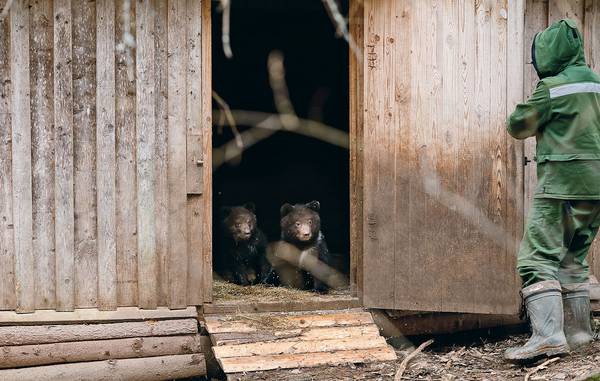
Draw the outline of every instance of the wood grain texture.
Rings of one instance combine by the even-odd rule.
[[[212,52],[211,15],[211,2],[202,0],[202,4],[201,16],[202,26],[201,30],[202,36],[202,63],[201,67],[202,75],[201,83],[202,87],[202,129],[204,160],[203,181],[202,224],[202,256],[203,260],[202,271],[203,302],[211,302],[213,298],[212,289],[213,280],[212,273],[212,210],[213,206],[212,201]],[[198,271],[194,269],[191,271]]]
[[[585,0],[548,0],[548,12],[549,24],[564,18],[569,18],[575,20],[579,29],[582,27],[584,22],[584,8]]]
[[[186,128],[187,110],[186,85],[188,58],[186,50],[186,15],[187,9],[185,0],[170,0],[168,4],[168,107],[169,123],[168,146],[168,177],[169,199],[169,253],[168,272],[169,284],[168,305],[172,308],[180,308],[186,305],[187,285],[187,273],[188,259],[186,255],[187,247],[187,219],[186,210],[187,206],[186,189]]]
[[[141,2],[137,4],[136,13],[136,119],[137,126],[136,135],[137,195],[137,232],[138,254],[137,262],[138,276],[138,305],[143,308],[155,308],[158,303],[158,260],[156,248],[155,169],[155,142],[156,138],[155,105],[154,93],[155,87],[154,61],[155,57],[154,34],[154,16],[151,2]]]
[[[55,209],[56,275],[56,309],[60,311],[72,310],[75,306],[74,229],[74,178],[73,139],[74,135],[73,112],[71,15],[70,6],[70,0],[61,0],[54,2],[54,75],[55,151]]]
[[[115,11],[114,0],[99,0],[96,7],[97,45],[97,50],[96,54],[98,62],[102,63],[97,69],[96,126],[96,155],[97,212],[98,292],[98,308],[103,309],[117,309],[117,268],[116,245],[116,192],[115,95]]]
[[[515,276],[516,238],[522,219],[518,205],[522,195],[517,164],[520,160],[520,146],[508,141],[504,127],[508,111],[509,88],[508,71],[516,71],[520,55],[509,61],[511,49],[522,49],[522,42],[518,41],[519,10],[509,10],[519,5],[506,2],[454,2],[441,0],[428,2],[408,1],[365,2],[365,152],[364,183],[365,189],[364,304],[373,307],[408,310],[495,313],[513,313],[516,309],[517,280]],[[494,288],[498,284],[504,285],[500,292]],[[448,268],[461,269],[449,273]]]
[[[0,380],[13,380],[32,381],[42,379],[51,379],[67,381],[87,380],[92,381],[110,381],[116,379],[134,381],[159,381],[169,379],[177,379],[205,375],[206,368],[203,354],[193,354],[189,355],[181,355],[126,359],[86,362],[35,367],[16,369],[0,370]]]
[[[363,255],[363,196],[363,162],[364,148],[363,144],[364,125],[363,121],[364,113],[364,67],[361,57],[350,51],[349,58],[350,71],[349,78],[350,106],[350,214],[350,281],[352,292],[362,299]],[[362,2],[354,1],[351,5],[349,20],[350,32],[357,46],[364,48],[364,7]]]
[[[0,355],[0,369],[24,367],[54,364],[134,358],[197,353],[201,352],[199,335],[189,335],[187,336],[174,336],[116,339],[96,341],[89,341],[13,346],[4,346]]]
[[[72,16],[72,62],[73,84],[73,131],[74,171],[75,259],[75,303],[77,307],[93,307],[97,305],[98,283],[97,220],[96,145],[96,83],[97,79],[96,72],[96,1],[72,1],[69,11]]]
[[[0,129],[0,310],[14,310],[16,306],[16,293],[14,274],[15,249],[14,244],[14,228],[12,206],[12,137],[11,108],[12,104],[11,83],[10,38],[11,25],[8,18],[0,19],[0,125],[4,127]]]
[[[32,312],[35,307],[35,290],[32,224],[32,165],[31,132],[29,35],[30,29],[28,4],[23,1],[13,2],[10,12],[10,42],[11,76],[12,150],[12,194],[14,237],[14,270],[16,293],[16,310],[22,312]]]
[[[133,306],[138,304],[137,245],[137,202],[136,179],[136,83],[134,79],[135,65],[135,54],[128,54],[125,46],[121,46],[116,52],[116,95],[116,109],[115,113],[116,125],[116,236],[117,268],[117,297],[119,306]],[[126,29],[123,5],[123,1],[116,1],[116,14],[120,16],[115,21],[115,39],[121,43]],[[135,39],[136,30],[135,23],[135,8],[136,2],[130,2],[131,8],[128,13],[130,20],[130,32]],[[133,60],[128,67],[128,56]]]
[[[55,305],[55,254],[54,237],[55,233],[54,222],[54,118],[53,95],[53,9],[52,2],[37,0],[30,2],[30,68],[31,78],[32,162],[33,228],[33,246],[35,285],[35,305],[37,309],[49,308]]]
[[[195,307],[191,307],[181,310],[171,310],[165,307],[160,307],[153,310],[145,310],[134,307],[120,307],[113,311],[107,311],[95,309],[76,309],[71,312],[59,312],[52,310],[37,310],[30,314],[18,314],[12,311],[0,311],[0,325],[4,326],[17,325],[63,324],[72,324],[127,321],[137,321],[167,319],[196,318],[197,312]]]
[[[155,31],[155,74],[156,78],[155,85],[156,109],[156,186],[156,247],[158,259],[158,304],[162,306],[168,305],[169,283],[168,267],[169,261],[169,198],[168,175],[168,131],[169,127],[168,108],[168,66],[167,27],[168,1],[156,1]]]
[[[185,319],[183,320],[173,320],[138,322],[109,323],[103,324],[23,326],[14,326],[0,327],[0,345],[5,346],[39,344],[80,341],[98,340],[124,338],[158,336],[198,334],[196,319]]]
[[[204,163],[204,158],[208,155],[204,152],[205,146],[203,133],[205,129],[203,121],[203,88],[202,57],[203,53],[202,34],[204,26],[202,22],[202,3],[194,0],[187,0],[186,24],[187,28],[186,48],[188,56],[187,61],[187,70],[186,91],[187,99],[186,122],[187,126],[186,157],[186,176],[187,198],[186,216],[187,232],[187,293],[186,304],[191,305],[201,305],[204,300],[203,292],[204,284],[202,280],[204,275],[203,240],[210,240],[203,232],[203,221],[206,217],[204,206],[203,191],[206,187],[204,183],[204,172],[207,168]]]

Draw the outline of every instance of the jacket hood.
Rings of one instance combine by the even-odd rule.
[[[532,46],[532,56],[533,64],[538,74],[541,79],[547,77],[557,75],[569,66],[581,65],[585,65],[585,59],[582,36],[577,27],[575,21],[568,19],[564,19],[554,23],[546,29],[535,36]]]

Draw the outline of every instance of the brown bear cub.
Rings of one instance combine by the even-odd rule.
[[[322,264],[329,265],[330,260],[327,246],[324,235],[321,231],[321,222],[319,213],[321,204],[317,201],[312,201],[306,204],[300,204],[292,205],[287,203],[282,206],[280,210],[281,217],[280,224],[282,241],[298,249],[298,263],[304,282],[304,289],[313,289],[318,292],[324,292],[328,290],[328,286],[324,281],[323,277],[317,280],[316,273],[323,273],[322,268],[327,267]],[[319,260],[313,262],[317,264],[312,269],[302,263],[311,263],[305,259],[312,257]]]
[[[258,227],[254,204],[248,203],[242,206],[224,207],[220,209],[220,226],[215,232],[214,265],[215,271],[227,281],[242,285],[249,285],[262,282],[264,277],[269,276],[270,268],[265,256],[265,251],[267,243],[266,236]]]

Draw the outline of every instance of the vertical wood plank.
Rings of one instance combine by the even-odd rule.
[[[584,16],[584,6],[585,0],[549,0],[549,4],[548,9],[549,13],[549,24],[564,18],[569,18],[575,20],[579,29],[583,26]]]
[[[169,51],[168,70],[168,104],[169,124],[168,147],[169,221],[169,307],[174,308],[184,307],[186,303],[187,281],[187,230],[186,209],[187,205],[186,190],[186,80],[187,61],[186,44],[186,0],[170,0],[168,4],[168,47]]]
[[[98,0],[96,11],[97,39],[97,59],[99,63],[97,73],[97,96],[96,100],[97,120],[96,140],[97,148],[96,164],[97,186],[98,265],[98,308],[104,310],[116,309],[117,305],[116,242],[116,206],[115,107],[115,39],[115,13],[114,0]]]
[[[32,186],[31,133],[29,53],[29,36],[30,32],[28,6],[27,1],[15,1],[12,5],[10,12],[10,48],[12,93],[11,100],[12,124],[12,157],[14,229],[15,261],[16,305],[17,312],[32,312],[35,308],[35,292],[34,265],[32,237]]]
[[[524,167],[523,163],[524,151],[524,146],[523,142],[515,140],[505,132],[505,136],[507,140],[507,172],[506,176],[508,201],[507,202],[507,220],[506,229],[509,236],[506,243],[506,257],[507,265],[516,268],[516,260],[524,227]],[[525,63],[524,45],[525,29],[525,0],[513,0],[508,2],[507,48],[505,52],[507,59],[507,67],[505,85],[507,89],[506,102],[506,115],[510,114],[515,108],[517,104],[523,101],[523,97],[525,85],[524,81]],[[519,304],[516,288],[520,286],[521,282],[516,270],[513,275],[512,288],[504,292],[503,297],[510,298],[512,293],[516,314],[516,309]],[[510,180],[515,179],[513,184]]]
[[[363,159],[364,149],[363,144],[364,74],[363,57],[357,57],[356,53],[350,50],[349,59],[350,70],[349,79],[350,105],[349,109],[350,115],[350,209],[350,280],[352,292],[362,300],[362,287],[363,223]],[[352,1],[349,20],[351,35],[359,49],[364,49],[364,10],[363,3],[359,1]]]
[[[14,230],[12,206],[12,128],[10,108],[12,103],[11,90],[11,68],[10,55],[11,26],[8,18],[0,19],[0,127],[0,175],[0,310],[14,310],[16,306],[16,301],[14,277]],[[4,0],[0,4],[4,5]]]
[[[31,29],[30,38],[31,58],[30,62],[32,95],[31,100],[32,130],[32,161],[33,171],[32,175],[33,211],[33,245],[35,288],[35,303],[36,309],[45,309],[54,308],[55,300],[55,283],[54,208],[54,131],[53,86],[53,11],[51,2],[40,0],[30,2],[30,17]]]
[[[169,283],[168,265],[169,261],[169,198],[168,175],[168,130],[169,126],[168,117],[168,58],[167,35],[168,31],[167,24],[168,6],[167,1],[156,1],[155,33],[155,71],[156,81],[155,85],[156,107],[156,207],[156,245],[158,260],[159,305],[164,306],[168,305]]]
[[[198,168],[197,160],[204,160],[206,154],[203,150],[203,136],[202,79],[202,2],[195,0],[187,0],[186,22],[187,26],[187,56],[188,54],[186,89],[187,100],[186,121],[187,126],[186,185],[188,189],[191,183],[202,184],[204,178],[197,178]],[[187,257],[188,261],[187,268],[187,305],[200,305],[203,301],[203,243],[204,239],[209,240],[210,238],[204,236],[202,231],[204,215],[203,211],[203,195],[191,194],[187,196],[186,214],[187,218]],[[201,168],[205,170],[204,163]]]
[[[75,222],[75,301],[77,307],[95,307],[97,303],[98,277],[96,185],[96,2],[92,1],[73,1],[71,5],[73,27],[72,31],[73,45],[73,112],[74,134],[74,154]]]
[[[394,217],[395,221],[394,226],[395,266],[394,270],[395,276],[395,296],[403,294],[406,290],[406,280],[410,279],[412,270],[400,254],[402,247],[406,247],[409,240],[409,225],[408,212],[410,205],[411,170],[410,165],[411,125],[413,121],[411,113],[411,99],[412,95],[411,78],[413,68],[411,64],[412,54],[407,54],[411,49],[411,39],[414,17],[414,1],[397,1],[397,6],[392,16],[392,30],[391,41],[393,41],[394,69],[393,99],[395,136],[396,142],[394,149],[395,173]]]
[[[527,0],[525,7],[525,24],[523,49],[526,63],[524,71],[524,99],[528,98],[533,92],[539,79],[532,64],[531,49],[534,36],[548,26],[548,0]],[[537,181],[536,163],[534,161],[536,143],[534,137],[524,141],[524,156],[529,161],[524,168],[524,215],[526,220],[532,205],[534,193]]]
[[[60,311],[68,311],[73,310],[75,305],[74,242],[74,193],[73,126],[72,50],[71,0],[55,0],[54,5],[54,81],[55,167],[55,217],[56,267],[56,309]]]
[[[211,1],[202,0],[201,20],[202,24],[201,32],[202,34],[202,61],[201,65],[202,77],[201,81],[202,87],[202,93],[201,97],[202,107],[202,129],[204,160],[203,180],[202,229],[203,236],[202,240],[203,274],[203,301],[208,303],[212,302],[212,288],[213,284],[212,269],[212,211],[213,207],[212,202],[212,52],[211,15]]]
[[[136,55],[136,95],[136,116],[137,126],[136,135],[137,157],[137,220],[138,254],[138,305],[143,308],[155,308],[158,302],[157,298],[158,284],[157,276],[158,264],[156,249],[156,231],[155,186],[155,148],[156,132],[154,91],[155,85],[154,61],[155,57],[154,34],[154,15],[151,1],[141,1],[136,8],[136,34],[137,38]]]
[[[389,286],[394,283],[394,239],[393,212],[393,189],[388,181],[394,177],[393,162],[389,155],[389,132],[396,126],[391,126],[391,112],[389,108],[389,94],[394,92],[391,88],[391,54],[387,39],[391,22],[389,18],[393,1],[378,2],[380,1],[365,1],[366,26],[365,31],[366,54],[365,67],[365,120],[366,124],[365,139],[365,147],[372,149],[370,160],[366,160],[364,179],[366,192],[364,201],[365,209],[364,223],[367,229],[364,245],[364,288],[372,290],[364,295],[365,304],[380,308],[394,308],[394,297],[395,289]]]
[[[128,55],[124,42],[124,34],[127,29],[132,36],[136,34],[135,19],[135,1],[130,1],[131,9],[125,11],[123,1],[116,1],[116,33],[115,38],[117,47],[116,54],[116,165],[116,226],[117,276],[117,297],[119,306],[136,306],[138,298],[137,263],[137,225],[136,168],[136,85],[134,78],[135,64],[135,54]],[[129,56],[132,59],[128,68]],[[131,70],[131,81],[128,75]]]

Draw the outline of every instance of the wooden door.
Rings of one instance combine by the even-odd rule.
[[[523,35],[524,1],[367,0],[364,5],[364,203],[363,303],[368,307],[407,310],[505,314],[517,312],[519,280],[515,270],[517,249],[523,226],[523,185],[522,144],[512,139],[505,131],[506,116],[523,97]]]
[[[124,1],[14,0],[7,17],[0,21],[0,310],[32,311],[36,309],[72,310],[76,308],[114,309],[120,306],[183,308],[210,300],[211,185],[210,6],[210,1],[162,0]]]

